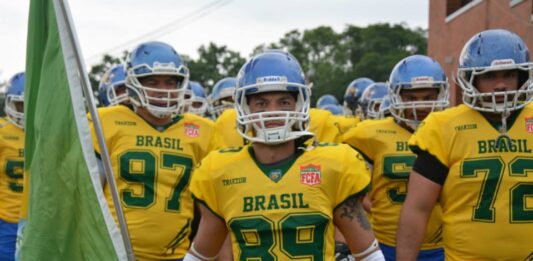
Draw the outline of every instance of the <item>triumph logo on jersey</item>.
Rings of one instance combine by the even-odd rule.
[[[185,135],[189,137],[194,138],[199,136],[199,129],[200,129],[199,125],[197,125],[193,123],[185,123]]]
[[[314,185],[321,184],[321,166],[317,165],[309,164],[308,165],[300,166],[300,183],[303,184],[312,186]]]
[[[525,118],[526,127],[526,131],[530,133],[533,133],[533,116],[531,117],[529,117]]]

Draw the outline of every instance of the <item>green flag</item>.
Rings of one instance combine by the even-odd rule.
[[[25,100],[26,129],[25,170],[29,179],[29,188],[25,187],[29,200],[27,219],[23,234],[20,251],[20,260],[126,260],[126,254],[120,233],[108,209],[99,179],[97,164],[87,119],[81,85],[85,73],[83,67],[76,66],[78,51],[75,34],[69,30],[69,22],[64,19],[70,15],[65,9],[60,0],[31,0],[30,6],[27,45]]]

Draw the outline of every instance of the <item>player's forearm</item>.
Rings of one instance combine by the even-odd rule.
[[[426,227],[427,221],[429,216],[422,211],[416,210],[412,206],[404,205],[401,214],[399,222],[396,243],[396,254],[397,260],[403,261],[412,260],[416,260],[422,242]]]
[[[363,208],[359,197],[353,197],[346,200],[342,205],[338,207],[334,213],[334,222],[345,238],[348,245],[352,253],[358,253],[368,248],[375,239],[370,223]]]

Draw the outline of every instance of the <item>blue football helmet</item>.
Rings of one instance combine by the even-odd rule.
[[[181,98],[179,104],[180,109],[178,113],[189,113],[201,116],[205,116],[208,106],[207,96],[204,88],[199,82],[195,81],[190,81],[187,87],[181,95]]]
[[[221,115],[224,110],[234,107],[234,102],[233,97],[237,83],[237,79],[234,77],[227,77],[218,81],[214,86],[212,90],[210,102],[211,106],[211,114],[217,117]]]
[[[330,112],[334,115],[336,115],[340,116],[344,115],[344,111],[342,106],[340,105],[328,104],[321,107],[320,107],[321,109],[326,110]]]
[[[522,39],[517,35],[506,30],[497,29],[483,31],[471,38],[465,45],[460,55],[459,66],[457,76],[458,83],[463,91],[463,102],[468,106],[476,110],[488,112],[502,113],[520,109],[533,99],[533,91],[532,70],[533,66],[530,60],[528,48]],[[519,82],[517,90],[510,90],[482,93],[476,88],[475,80],[476,76],[493,71],[500,71],[502,70],[517,70],[519,73]]]
[[[24,128],[24,111],[23,107],[24,103],[24,95],[25,73],[21,72],[16,74],[9,80],[5,96],[5,112],[8,117],[8,120],[18,127],[20,128]]]
[[[299,63],[293,56],[286,52],[265,52],[255,56],[243,65],[239,72],[237,79],[237,88],[235,94],[235,107],[237,111],[237,116],[238,130],[241,135],[248,140],[268,144],[277,144],[296,139],[302,136],[314,135],[308,131],[310,99],[311,91],[310,87],[306,85],[304,75]],[[248,104],[248,96],[255,94],[270,92],[290,92],[295,94],[296,102],[296,107],[294,111],[270,111],[251,113]],[[282,120],[285,122],[282,126],[270,128],[266,128],[266,123],[272,120]]]
[[[336,97],[330,94],[327,94],[320,96],[316,103],[316,107],[319,108],[321,108],[327,105],[340,105]]]
[[[350,114],[355,115],[356,111],[359,107],[360,100],[363,93],[367,87],[374,83],[372,79],[361,77],[363,78],[358,78],[352,81],[347,87],[345,92],[344,97],[343,105],[346,111],[350,112]]]
[[[363,116],[366,120],[366,118],[373,119],[379,119],[379,107],[382,101],[388,94],[388,84],[381,82],[370,84],[367,88],[362,95],[360,103],[363,110]]]
[[[165,43],[159,42],[146,42],[136,47],[129,55],[126,64],[127,74],[126,81],[131,103],[136,107],[144,107],[154,116],[160,118],[165,118],[177,113],[179,109],[178,104],[181,94],[188,84],[189,78],[189,71],[179,54],[175,51],[173,47]],[[176,88],[170,89],[164,89],[144,86],[140,83],[139,79],[144,77],[158,75],[168,75],[175,76],[178,81]]]
[[[100,82],[98,96],[101,106],[112,106],[127,102],[129,101],[129,98],[125,83],[126,79],[126,72],[125,67],[122,63],[114,66],[107,71],[102,78]]]
[[[386,96],[382,101],[379,107],[379,117],[377,118],[382,119],[391,116],[391,112],[390,109],[391,107],[390,98]]]
[[[389,92],[391,107],[391,113],[396,119],[404,122],[413,129],[416,129],[420,123],[424,119],[428,112],[421,113],[421,110],[429,110],[429,112],[442,110],[448,107],[449,103],[449,97],[447,76],[438,62],[428,56],[420,55],[413,55],[403,59],[397,63],[391,73],[389,80]],[[429,88],[438,90],[438,94],[436,100],[414,101],[403,101],[401,95],[402,91],[425,89]]]

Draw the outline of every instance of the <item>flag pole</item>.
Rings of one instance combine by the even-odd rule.
[[[135,258],[129,235],[125,217],[121,205],[112,169],[111,164],[100,121],[96,108],[88,77],[87,71],[84,64],[79,44],[68,5],[67,0],[53,0],[56,11],[58,27],[61,28],[60,35],[62,45],[69,45],[75,62],[75,66],[81,77],[80,82],[90,113],[101,152],[102,163],[104,168],[107,182],[109,186],[116,213],[128,259],[130,261],[135,261]],[[66,36],[61,32],[66,29],[67,34]],[[69,65],[65,64],[66,68]]]

